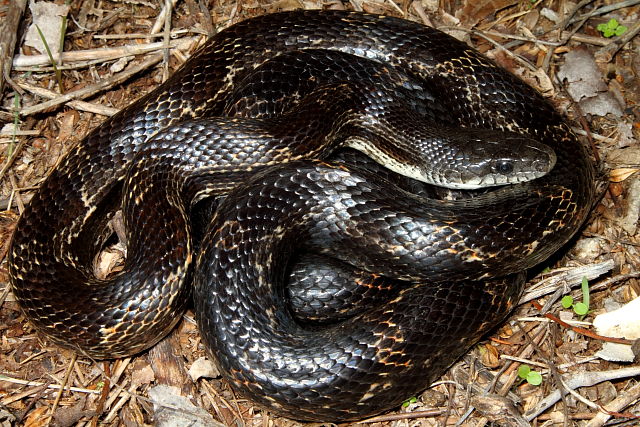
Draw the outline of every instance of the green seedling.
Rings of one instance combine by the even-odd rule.
[[[61,92],[63,95],[65,91],[63,86],[61,72],[57,65],[46,39],[44,35],[38,25],[36,25],[36,30],[37,30],[42,41],[48,56],[50,60],[55,73],[56,79]]]
[[[615,36],[619,36],[623,34],[627,31],[627,27],[618,23],[617,19],[611,19],[606,23],[599,24],[596,28],[602,33],[604,37],[609,38]]]
[[[588,281],[586,277],[583,277],[581,285],[582,291],[582,302],[574,303],[574,299],[569,295],[564,296],[561,301],[562,306],[567,309],[572,308],[577,315],[581,316],[581,320],[589,311],[590,298],[589,291]]]
[[[409,405],[417,402],[417,398],[415,397],[411,397],[402,403],[402,408],[407,408]]]
[[[540,385],[542,382],[542,376],[539,372],[531,370],[529,366],[523,363],[518,369],[518,375],[521,379],[525,381],[531,385],[536,386]]]

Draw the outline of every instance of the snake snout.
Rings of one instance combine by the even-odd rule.
[[[557,157],[554,151],[548,146],[528,137],[499,131],[487,130],[474,130],[475,134],[467,135],[463,147],[453,157],[451,164],[444,165],[444,186],[451,188],[464,189],[474,189],[521,183],[542,177],[551,171],[555,165]]]
[[[490,184],[499,185],[514,184],[528,181],[542,177],[551,171],[555,165],[557,157],[554,151],[546,145],[526,137],[509,137],[501,143],[501,149],[497,150],[494,157],[490,163],[490,170],[483,179]]]
[[[507,142],[514,147],[514,153],[520,153],[521,158],[520,161],[522,168],[522,173],[525,177],[530,175],[530,178],[524,180],[534,179],[545,175],[551,171],[556,163],[557,157],[553,149],[549,146],[527,137],[512,137]]]

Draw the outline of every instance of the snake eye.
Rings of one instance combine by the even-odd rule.
[[[514,168],[513,164],[511,162],[502,160],[504,161],[499,161],[496,166],[496,169],[498,173],[504,174],[508,174],[512,172]]]

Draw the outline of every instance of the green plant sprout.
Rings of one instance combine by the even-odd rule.
[[[63,85],[62,80],[61,72],[57,65],[46,39],[39,26],[36,24],[36,29],[42,41],[55,73],[56,79],[61,93],[64,94],[65,92]]]
[[[401,406],[403,407],[401,408],[407,408],[409,405],[417,402],[417,398],[415,397],[411,397],[403,402]]]
[[[583,318],[589,311],[590,298],[589,291],[588,281],[586,277],[583,277],[581,285],[582,293],[582,302],[574,303],[574,299],[569,295],[564,296],[561,301],[562,306],[567,309],[573,307],[574,312]]]
[[[518,376],[529,384],[535,386],[539,386],[542,382],[542,376],[539,372],[531,370],[529,366],[523,363],[518,369]]]
[[[596,26],[597,30],[601,32],[605,38],[609,38],[615,36],[619,36],[623,34],[627,31],[628,27],[624,26],[625,25],[620,25],[616,19],[610,19],[607,23],[603,23]]]

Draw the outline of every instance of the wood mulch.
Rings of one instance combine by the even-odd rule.
[[[151,425],[167,418],[166,404],[204,424],[282,426],[300,424],[271,414],[237,396],[209,367],[190,311],[175,331],[159,345],[137,357],[97,363],[56,347],[37,334],[22,315],[11,294],[5,257],[16,220],[35,190],[65,152],[100,122],[162,82],[206,37],[234,23],[255,15],[297,8],[345,8],[394,15],[435,26],[465,40],[535,86],[572,119],[578,132],[597,150],[610,180],[607,192],[579,237],[543,272],[531,280],[529,292],[510,320],[474,348],[431,388],[394,412],[363,421],[375,425],[585,425],[640,425],[640,370],[637,363],[607,362],[596,355],[604,343],[592,330],[593,317],[633,300],[640,294],[638,216],[640,209],[640,106],[640,40],[636,35],[640,26],[640,1],[493,0],[349,1],[286,0],[249,2],[192,0],[175,1],[167,15],[163,0],[86,0],[70,2],[59,78],[45,55],[26,45],[24,35],[33,18],[25,0],[0,0],[0,47],[4,54],[15,41],[13,68],[4,57],[0,69],[11,70],[1,92],[0,183],[0,425]],[[570,97],[571,85],[558,80],[557,75],[572,75],[569,69],[561,70],[574,52],[580,52],[595,65],[584,81],[597,82],[596,98],[607,92],[606,107],[575,103]],[[560,305],[559,298],[568,293],[580,301],[582,276],[590,278],[590,313],[582,319]],[[628,27],[624,34],[607,38],[597,28],[613,19]],[[541,385],[532,385],[519,378],[518,369],[525,364],[543,375]],[[206,376],[192,380],[197,371]],[[541,313],[541,304],[550,316]]]

